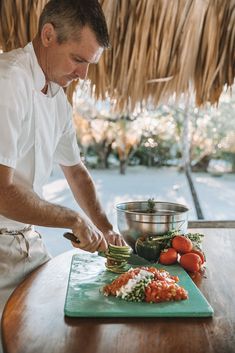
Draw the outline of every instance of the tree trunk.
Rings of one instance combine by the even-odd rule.
[[[183,124],[182,141],[182,166],[185,171],[188,170],[190,171],[191,167],[190,166],[190,143],[189,128],[190,116],[189,118],[188,102],[185,107]]]
[[[120,160],[120,174],[125,175],[126,171],[126,159],[122,159],[124,160]]]

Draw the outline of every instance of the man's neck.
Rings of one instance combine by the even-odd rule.
[[[36,35],[32,42],[35,53],[35,54],[37,58],[38,63],[42,70],[45,76],[45,79],[46,83],[42,90],[41,91],[42,93],[47,94],[48,88],[48,83],[47,78],[44,67],[46,67],[46,62],[42,59],[46,57],[43,52],[45,51],[45,48],[43,48],[42,44],[38,35]]]
[[[47,83],[41,91],[43,94],[47,94],[48,89],[48,85]]]

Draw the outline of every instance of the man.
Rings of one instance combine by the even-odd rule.
[[[81,242],[73,245],[87,251],[106,250],[108,242],[118,245],[125,245],[124,241],[113,229],[100,204],[91,178],[85,166],[81,162],[74,129],[72,125],[72,111],[64,93],[63,87],[67,87],[74,79],[85,79],[89,64],[96,64],[104,50],[109,44],[106,22],[101,8],[97,0],[50,0],[40,16],[38,32],[34,40],[25,47],[0,55],[0,218],[0,313],[6,299],[17,284],[31,271],[50,258],[43,244],[40,236],[31,225],[68,228]],[[47,202],[41,198],[42,186],[50,175],[54,161],[60,165],[69,184],[75,198],[90,219],[89,221],[73,210]]]

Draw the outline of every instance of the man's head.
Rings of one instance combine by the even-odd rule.
[[[100,46],[104,48],[109,48],[109,39],[106,22],[103,12],[98,0],[50,0],[45,6],[39,18],[39,36],[45,23],[50,23],[54,26],[57,36],[58,43],[60,44],[70,39],[77,40],[79,39],[79,32],[82,27],[87,26],[93,31]]]
[[[104,49],[109,47],[109,38],[105,18],[101,7],[98,0],[50,0],[46,5],[43,10],[39,20],[39,26],[37,38],[39,38],[40,46],[40,51],[35,47],[38,58],[46,77],[47,81],[53,81],[64,87],[68,85],[72,80],[80,78],[85,79],[89,63],[97,63]]]

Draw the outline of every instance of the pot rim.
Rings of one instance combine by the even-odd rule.
[[[147,213],[143,211],[144,212],[139,211],[129,210],[121,208],[121,206],[132,204],[136,204],[137,205],[142,203],[146,204],[149,202],[145,200],[137,200],[139,201],[134,201],[122,202],[118,203],[115,207],[118,212],[120,212],[128,214],[149,215],[155,216],[153,215],[157,215],[162,211],[156,212],[151,212]],[[183,209],[181,210],[173,210],[173,212],[169,212],[169,215],[174,215],[187,213],[189,210],[190,209],[186,206],[182,204],[173,202],[161,201],[154,201],[155,204],[171,205],[172,206],[180,207]],[[164,214],[167,215],[167,210],[164,210]]]

